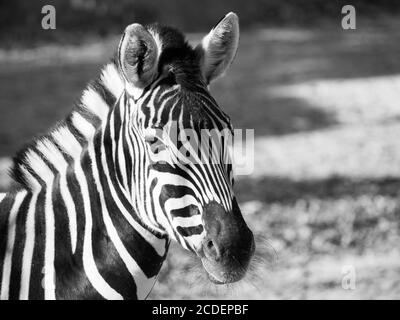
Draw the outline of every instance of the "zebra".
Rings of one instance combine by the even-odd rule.
[[[210,82],[224,74],[235,57],[239,40],[239,26],[237,14],[230,12],[203,39],[196,47],[190,45],[181,32],[173,28],[157,24],[143,25],[135,23],[128,26],[122,36],[115,57],[103,67],[100,76],[89,84],[71,113],[47,133],[35,139],[16,154],[11,174],[18,186],[15,190],[0,194],[0,299],[146,299],[153,288],[171,242],[175,241],[199,258],[210,281],[216,284],[225,284],[238,281],[244,277],[255,249],[254,237],[243,218],[233,191],[233,165],[224,161],[229,156],[227,142],[220,138],[216,162],[182,163],[176,160],[176,154],[180,154],[178,143],[167,141],[154,129],[170,130],[175,122],[179,133],[188,128],[199,134],[201,129],[232,130],[231,121],[212,97],[208,89]]]

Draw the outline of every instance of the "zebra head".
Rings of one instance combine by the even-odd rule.
[[[124,96],[131,112],[129,117],[130,133],[138,160],[133,165],[132,199],[149,225],[180,243],[183,247],[196,253],[200,258],[210,280],[216,283],[228,283],[240,280],[245,274],[254,251],[253,235],[243,218],[233,191],[233,178],[230,146],[233,130],[229,117],[220,109],[208,90],[209,83],[223,74],[232,62],[237,51],[239,36],[238,16],[230,12],[217,24],[195,49],[188,44],[181,33],[172,28],[153,25],[145,27],[139,24],[133,24],[127,27],[119,45],[118,64],[125,83]]]

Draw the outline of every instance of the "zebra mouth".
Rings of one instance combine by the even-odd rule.
[[[202,257],[201,260],[203,267],[206,272],[208,278],[212,283],[220,285],[222,284],[226,284],[227,282],[220,279],[216,276],[214,274],[211,270],[211,269],[215,269],[208,259],[206,257]]]
[[[202,258],[201,260],[204,268],[206,272],[208,279],[213,283],[219,285],[231,283],[238,281],[243,277],[237,273],[234,272],[232,273],[224,271],[222,266],[217,265],[211,262],[206,258]],[[222,275],[217,277],[216,273]]]
[[[210,281],[215,284],[220,285],[225,284],[228,282],[224,282],[219,280],[210,273],[207,270],[207,275]]]

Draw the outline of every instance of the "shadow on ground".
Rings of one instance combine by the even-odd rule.
[[[377,196],[400,197],[400,178],[396,177],[369,178],[358,179],[338,176],[334,176],[323,179],[309,180],[293,180],[289,178],[281,177],[264,177],[256,179],[252,178],[243,178],[235,185],[238,198],[241,202],[256,200],[268,203],[272,203],[276,202],[289,204],[301,199],[338,199],[346,197],[351,198],[366,196],[372,197]]]

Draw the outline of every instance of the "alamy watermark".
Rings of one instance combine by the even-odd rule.
[[[196,130],[192,128],[181,128],[178,122],[174,121],[163,128],[151,128],[145,130],[145,139],[150,146],[150,155],[152,162],[165,162],[174,165],[180,164],[185,165],[207,164],[208,165],[232,165],[235,175],[248,175],[252,173],[254,169],[254,151],[255,145],[253,129],[233,129],[225,128],[221,130],[215,128]]]
[[[355,290],[356,288],[356,270],[354,266],[352,265],[344,265],[342,268],[342,282],[341,284],[343,289],[346,290]]]
[[[344,16],[342,17],[341,24],[344,30],[356,30],[356,8],[352,5],[349,4],[342,7],[341,12]],[[42,7],[41,12],[44,16],[42,18],[41,25],[44,30],[52,30],[56,29],[56,8],[52,5],[46,5]]]
[[[352,5],[346,5],[342,7],[341,13],[344,15],[341,22],[342,28],[345,30],[355,30],[356,28],[356,10],[354,6]]]
[[[44,16],[42,18],[41,25],[44,30],[49,30],[49,29],[53,30],[56,29],[56,10],[54,6],[52,5],[45,5],[44,7],[43,5],[41,12]]]

